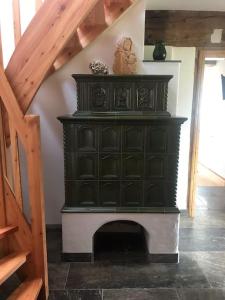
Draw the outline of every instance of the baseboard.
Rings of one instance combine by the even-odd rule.
[[[179,261],[179,255],[178,253],[175,253],[171,254],[149,254],[149,261],[153,263],[178,263]]]
[[[149,254],[148,258],[150,263],[178,263],[179,261],[179,254],[177,253],[174,253],[170,254]],[[62,260],[68,262],[93,262],[93,257],[92,253],[62,253]]]
[[[47,230],[62,229],[62,224],[46,224],[46,228]]]
[[[63,261],[70,262],[92,262],[92,253],[62,253],[61,256]]]

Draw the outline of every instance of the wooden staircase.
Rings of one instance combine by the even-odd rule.
[[[44,202],[40,134],[40,121],[38,116],[28,115],[26,113],[39,87],[45,78],[60,68],[110,26],[130,7],[138,0],[131,0],[40,0],[34,0],[38,9],[36,13],[24,34],[20,37],[20,23],[19,0],[13,0],[14,10],[15,50],[5,70],[3,64],[0,29],[0,285],[16,272],[22,283],[9,297],[8,300],[32,300],[36,299],[43,300],[48,299],[48,279],[46,245]],[[24,183],[21,177],[20,166],[21,150],[26,156],[28,197],[25,204],[29,204],[30,212],[27,216],[24,211],[24,199],[23,195]]]

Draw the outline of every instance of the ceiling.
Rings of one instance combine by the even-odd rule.
[[[173,0],[146,0],[146,9],[157,10],[186,10],[215,11],[225,11],[225,0]]]

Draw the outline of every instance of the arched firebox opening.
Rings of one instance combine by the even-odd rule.
[[[132,261],[130,262],[139,261],[146,261],[148,258],[148,251],[146,237],[146,232],[143,226],[133,221],[115,221],[109,222],[100,227],[95,233],[93,239],[93,244],[94,260],[97,261]]]

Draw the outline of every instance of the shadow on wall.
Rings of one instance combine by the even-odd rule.
[[[71,77],[63,77],[60,73],[56,73],[47,80],[43,84],[30,108],[30,112],[40,115],[41,129],[42,151],[43,164],[44,186],[46,203],[47,223],[60,223],[58,216],[62,207],[64,199],[64,179],[63,144],[63,132],[61,124],[57,119],[57,116],[70,113],[76,111],[76,91],[74,81]],[[69,100],[74,98],[74,101]]]

